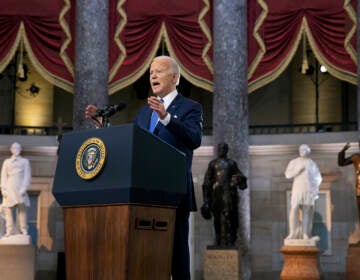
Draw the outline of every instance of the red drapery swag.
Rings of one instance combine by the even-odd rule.
[[[171,55],[179,62],[182,75],[194,84],[208,90],[212,90],[213,71],[212,66],[212,21],[211,0],[201,0],[185,1],[169,0],[165,2],[161,0],[144,1],[140,0],[109,0],[109,89],[112,94],[137,80],[148,68],[163,39]],[[75,0],[48,0],[46,6],[42,0],[1,0],[0,5],[0,71],[3,71],[22,43],[32,63],[43,76],[52,83],[69,91],[73,91],[74,75],[74,64]]]
[[[49,81],[63,88],[71,91],[73,86],[73,76],[65,64],[61,54],[62,40],[64,33],[59,21],[59,16],[64,4],[63,0],[50,0],[46,2],[39,0],[0,0],[0,71],[3,71],[13,57],[20,44],[22,44],[30,59],[41,75]]]
[[[249,93],[276,79],[287,67],[294,55],[300,42],[305,37],[317,59],[325,66],[332,75],[340,79],[356,84],[357,63],[356,44],[356,0],[310,0],[294,1],[272,0],[249,0],[248,5],[248,71]]]
[[[180,1],[176,0],[154,0],[148,1],[138,0],[111,2],[110,25],[110,38],[115,38],[116,44],[110,44],[110,91],[114,92],[132,83],[148,70],[151,60],[155,55],[163,38],[169,52],[180,64],[182,75],[192,83],[208,90],[212,90],[213,71],[212,66],[212,21],[211,0]]]
[[[190,1],[164,0],[109,0],[109,90],[111,94],[132,83],[146,71],[160,44],[164,41],[171,55],[180,63],[183,76],[197,86],[212,91],[213,72],[212,59],[212,0],[196,0]],[[341,79],[356,84],[357,55],[356,50],[356,0],[306,0],[300,1],[264,0],[248,0],[248,70],[249,93],[277,78],[285,69],[291,61],[300,42],[305,35],[317,59],[326,66],[331,74]],[[69,91],[73,91],[74,64],[75,0],[48,0],[45,6],[42,0],[0,0],[0,71],[4,70],[22,43],[36,69],[48,80],[54,84]]]

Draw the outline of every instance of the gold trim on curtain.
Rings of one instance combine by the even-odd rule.
[[[74,77],[74,66],[71,60],[67,54],[66,49],[71,42],[72,41],[72,37],[71,32],[69,26],[64,18],[67,12],[70,10],[71,6],[70,0],[64,0],[65,4],[60,13],[59,18],[59,23],[64,32],[66,36],[66,38],[63,43],[60,49],[60,56],[70,74]]]
[[[276,79],[286,68],[291,61],[298,47],[302,34],[305,33],[307,38],[308,38],[309,44],[317,60],[327,68],[330,74],[339,79],[349,82],[353,84],[357,84],[357,75],[353,73],[343,70],[335,66],[323,57],[316,44],[312,33],[309,27],[305,15],[302,21],[302,25],[299,33],[297,36],[296,40],[287,56],[279,66],[273,71],[255,80],[248,85],[248,94],[262,87]],[[256,23],[254,29],[253,34],[260,46],[260,50],[249,68],[248,79],[250,79],[259,65],[261,60],[266,52],[266,47],[258,31],[265,19],[268,11],[264,0],[258,0],[259,5],[261,6],[263,10]],[[356,17],[356,13],[351,5],[350,0],[344,0],[344,8],[354,24],[346,36],[344,43],[344,48],[349,54],[352,60],[357,64],[357,54],[354,50],[350,42],[351,39],[356,32],[357,24]]]
[[[158,48],[159,48],[164,28],[164,23],[162,23],[161,31],[160,31],[157,39],[156,42],[149,55],[142,66],[129,76],[123,79],[121,79],[113,83],[109,87],[109,93],[110,95],[130,85],[140,78],[149,68],[152,60],[154,58]]]
[[[345,49],[349,54],[354,63],[357,64],[357,52],[353,47],[350,42],[352,37],[356,35],[357,25],[357,21],[356,12],[353,8],[351,4],[350,0],[345,0],[344,3],[344,9],[348,14],[353,23],[352,27],[346,36],[344,43],[344,47]]]
[[[192,74],[183,66],[173,50],[166,30],[165,24],[163,21],[159,35],[156,42],[144,64],[136,71],[131,75],[112,84],[109,88],[109,93],[110,95],[132,84],[144,74],[149,68],[153,58],[154,58],[159,47],[163,37],[165,39],[165,43],[170,54],[173,58],[177,60],[181,69],[181,74],[188,80],[196,86],[200,87],[211,92],[213,91],[213,86],[212,82],[208,82],[202,78]],[[203,51],[203,54],[206,53],[206,46]],[[204,59],[207,66],[208,65]]]
[[[267,74],[254,81],[248,85],[248,93],[250,93],[261,87],[262,87],[271,82],[280,76],[290,63],[294,56],[298,48],[306,23],[306,19],[307,18],[303,17],[302,23],[293,45],[286,57],[278,67],[273,71],[269,74]]]
[[[328,72],[338,79],[346,81],[353,84],[357,84],[357,75],[347,71],[345,71],[335,66],[329,62],[326,58],[322,56],[321,52],[318,49],[313,36],[308,25],[306,21],[304,26],[307,36],[309,43],[310,46],[317,60],[323,65],[327,68]]]
[[[120,33],[122,32],[127,22],[127,17],[126,13],[122,7],[122,5],[127,1],[125,0],[120,0],[117,5],[117,11],[120,15],[122,19],[119,23],[116,28],[116,31],[114,36],[114,40],[119,49],[121,53],[119,57],[117,59],[113,66],[110,70],[109,75],[109,82],[113,79],[126,57],[126,49],[125,47],[119,38]]]
[[[181,75],[182,75],[189,81],[194,85],[204,89],[208,91],[213,92],[213,83],[206,80],[198,76],[193,74],[186,69],[181,63],[181,61],[176,55],[174,51],[170,42],[170,40],[165,27],[164,27],[163,31],[166,45],[170,55],[172,57],[176,60],[180,67],[181,71]]]
[[[165,27],[163,31],[164,33],[165,40],[170,56],[172,57],[177,61],[181,69],[181,75],[183,76],[189,81],[196,86],[197,86],[211,92],[213,91],[213,85],[212,83],[207,81],[202,78],[195,75],[191,73],[183,66],[173,50],[172,46],[171,45],[170,40],[166,31]]]
[[[249,67],[248,72],[248,80],[251,78],[258,66],[261,60],[266,52],[266,47],[264,42],[262,38],[259,33],[259,30],[261,26],[265,20],[268,14],[268,7],[265,1],[261,0],[257,0],[258,4],[262,7],[262,11],[260,15],[256,21],[253,32],[253,35],[260,47],[260,49],[258,53],[253,61]]]
[[[27,37],[25,28],[23,24],[23,22],[21,22],[20,30],[19,30],[23,39],[24,43],[25,49],[27,52],[30,60],[32,64],[42,77],[52,84],[72,93],[74,90],[73,84],[56,76],[53,75],[45,69],[37,59],[32,50],[31,46]]]
[[[207,55],[209,50],[210,49],[213,42],[212,41],[212,37],[211,32],[206,23],[204,19],[205,15],[210,11],[210,5],[209,0],[203,0],[205,6],[201,12],[200,13],[198,18],[198,22],[200,26],[208,41],[204,48],[202,52],[202,58],[209,70],[212,75],[214,74],[213,64],[209,56]]]

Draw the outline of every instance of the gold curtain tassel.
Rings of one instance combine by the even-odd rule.
[[[306,74],[306,73],[309,68],[308,62],[307,58],[304,58],[302,62],[301,71],[302,74]]]
[[[22,63],[19,63],[18,67],[18,71],[17,71],[19,79],[20,78],[25,78],[24,68]]]
[[[301,68],[301,72],[302,74],[306,74],[306,73],[309,68],[308,59],[307,59],[306,42],[306,35],[304,30],[303,35],[303,42],[302,40],[303,46],[302,45],[303,49],[303,59]]]
[[[25,73],[23,63],[23,39],[21,39],[20,42],[20,55],[18,69],[17,73],[19,78],[25,78]]]

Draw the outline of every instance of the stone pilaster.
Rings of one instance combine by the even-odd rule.
[[[75,47],[75,82],[74,105],[74,111],[73,124],[74,130],[90,127],[90,123],[84,119],[84,113],[86,105],[91,104],[102,106],[108,103],[108,27],[109,1],[97,0],[76,0],[76,24]]]
[[[214,83],[213,132],[214,146],[221,141],[227,142],[229,146],[229,157],[236,160],[242,172],[248,177],[249,173],[248,144],[248,118],[247,61],[247,15],[246,0],[214,0]],[[249,189],[239,192],[240,196],[239,204],[240,220],[239,232],[240,248],[242,249],[241,268],[243,279],[251,279],[249,245],[250,247],[250,206]]]

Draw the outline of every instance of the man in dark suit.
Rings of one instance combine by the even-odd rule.
[[[158,56],[152,62],[150,68],[150,82],[152,90],[155,96],[148,97],[148,104],[139,110],[134,123],[143,128],[148,130],[156,135],[160,138],[181,151],[186,154],[187,170],[187,194],[180,203],[176,211],[176,215],[174,241],[172,265],[172,280],[185,280],[190,279],[190,260],[188,244],[189,222],[189,217],[190,211],[196,211],[196,207],[193,183],[191,170],[193,154],[193,150],[197,148],[201,145],[202,130],[202,109],[200,104],[185,97],[179,94],[176,89],[180,78],[180,69],[176,61],[170,57],[166,56]],[[86,109],[86,116],[89,120],[97,109],[94,105],[89,105]]]

